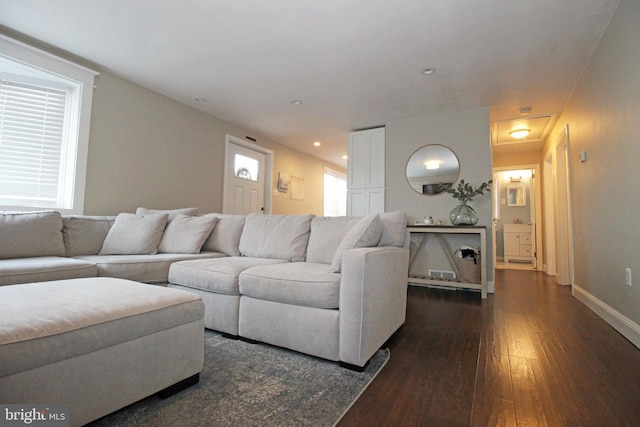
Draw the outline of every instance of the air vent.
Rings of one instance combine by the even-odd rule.
[[[442,270],[429,269],[428,272],[429,278],[439,280],[447,280],[451,281],[456,279],[456,275],[454,271]]]

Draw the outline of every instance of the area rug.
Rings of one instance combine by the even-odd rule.
[[[165,400],[152,396],[96,421],[90,426],[147,426],[151,427],[178,426],[333,426],[357,399],[388,361],[390,354],[386,348],[377,352],[364,372],[355,372],[339,366],[338,362],[332,362],[264,344],[251,344],[238,340],[227,339],[212,331],[205,331],[205,362],[199,383]]]

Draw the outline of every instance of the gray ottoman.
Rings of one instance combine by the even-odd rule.
[[[121,279],[96,277],[5,286],[0,287],[0,397],[2,403],[69,404],[71,425],[83,425],[157,392],[169,389],[176,384],[187,385],[196,382],[203,365],[204,354],[204,305],[196,294]]]

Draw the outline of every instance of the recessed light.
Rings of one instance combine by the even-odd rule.
[[[431,75],[435,73],[435,69],[433,68],[426,68],[422,70],[422,74],[425,75]]]
[[[291,104],[297,105],[301,105],[302,103],[302,101],[300,100],[295,100],[291,101],[293,103]]]
[[[318,141],[316,141],[312,144],[316,147],[322,146],[320,145],[322,144]]]
[[[343,160],[347,160],[348,158],[348,156],[347,155],[343,155],[342,158]]]
[[[207,99],[202,97],[201,97],[194,98],[195,101],[199,103],[206,103],[207,101]]]
[[[523,115],[530,113],[532,111],[532,107],[527,106],[525,107],[521,107],[520,110],[520,114]]]

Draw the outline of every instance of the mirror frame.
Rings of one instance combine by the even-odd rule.
[[[415,192],[424,196],[437,196],[446,193],[447,189],[451,188],[458,181],[460,174],[460,161],[456,153],[450,148],[444,145],[440,144],[427,144],[416,149],[409,157],[406,164],[405,171],[405,178],[410,188]],[[441,149],[445,149],[449,151],[454,157],[457,164],[457,170],[455,173],[455,177],[452,181],[449,186],[436,193],[424,193],[424,189],[422,192],[416,189],[412,184],[408,175],[407,171],[411,162],[418,153],[425,149],[431,147],[437,147]]]

